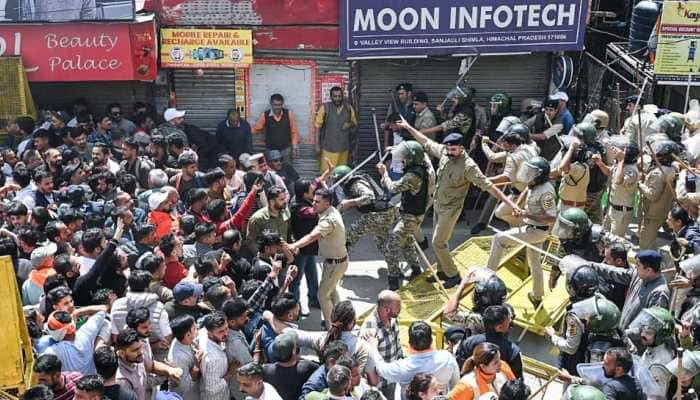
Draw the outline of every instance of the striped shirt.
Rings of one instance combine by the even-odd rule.
[[[228,362],[224,347],[208,338],[203,346],[204,352],[202,360],[200,389],[201,397],[208,400],[229,400],[230,396],[228,382],[224,379],[228,369]]]
[[[168,358],[171,362],[173,367],[180,368],[183,372],[178,384],[174,384],[171,380],[170,385],[172,391],[180,395],[183,399],[190,400],[198,400],[200,397],[200,391],[199,382],[192,380],[191,371],[196,362],[195,355],[195,349],[193,345],[183,345],[179,340],[175,339],[172,343],[168,354]]]
[[[82,374],[78,372],[62,372],[62,378],[64,382],[64,386],[62,390],[54,389],[54,395],[53,400],[72,400],[75,394],[75,390],[77,382],[82,376]]]

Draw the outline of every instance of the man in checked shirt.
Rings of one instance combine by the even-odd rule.
[[[397,319],[401,309],[401,298],[397,292],[389,290],[384,290],[379,293],[376,309],[373,314],[366,319],[363,324],[361,329],[364,331],[372,330],[376,332],[378,343],[378,352],[386,363],[395,361],[404,357],[399,337],[399,331]],[[388,383],[383,379],[381,379],[378,387],[387,399],[392,399],[395,395],[396,383]]]

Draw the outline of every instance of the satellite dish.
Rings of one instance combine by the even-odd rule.
[[[574,67],[572,58],[568,56],[559,56],[554,59],[552,70],[552,81],[553,83],[559,91],[565,91],[572,84],[574,73]]]

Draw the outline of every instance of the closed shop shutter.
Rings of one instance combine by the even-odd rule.
[[[460,59],[456,57],[401,60],[366,60],[358,62],[359,78],[358,88],[360,109],[359,116],[360,131],[359,160],[363,159],[377,149],[371,110],[376,107],[378,123],[382,123],[386,117],[387,106],[392,102],[389,91],[401,82],[411,82],[415,91],[421,90],[427,93],[431,109],[437,114],[434,107],[442,102],[446,93],[453,88],[458,77]],[[548,54],[538,54],[514,56],[483,56],[478,59],[470,71],[469,84],[476,89],[476,102],[488,109],[490,96],[495,92],[504,91],[513,98],[513,110],[519,110],[521,100],[530,97],[541,99],[547,92],[548,74]],[[374,163],[369,163],[368,170],[375,171]]]
[[[71,103],[78,98],[83,98],[87,101],[90,111],[96,116],[106,111],[107,105],[113,102],[120,103],[126,116],[130,116],[133,109],[133,103],[139,101],[147,103],[153,103],[154,86],[151,82],[123,81],[111,81],[109,82],[52,82],[30,83],[33,98],[39,109],[64,109],[71,112]]]
[[[214,134],[218,123],[226,118],[227,110],[235,106],[235,76],[233,70],[223,70],[209,69],[205,70],[202,76],[197,75],[196,70],[178,69],[174,71],[175,90],[178,110],[187,110],[186,118],[188,122]]]

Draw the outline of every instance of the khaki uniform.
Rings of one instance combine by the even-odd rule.
[[[636,112],[626,119],[620,133],[627,136],[631,142],[639,145],[638,138],[639,117]],[[643,110],[641,113],[642,139],[645,143],[648,136],[654,133],[652,126],[657,120],[656,116]]]
[[[669,184],[672,188],[675,175],[675,170],[669,166],[662,166],[660,171],[659,167],[654,167],[646,176],[644,182],[639,184],[640,202],[643,217],[640,224],[639,239],[639,245],[640,249],[657,249],[656,241],[657,231],[664,223],[675,199],[675,192],[670,189]]]
[[[361,213],[352,223],[350,227],[347,231],[347,242],[349,247],[353,247],[361,237],[368,233],[374,234],[375,239],[375,243],[379,251],[386,257],[386,241],[389,232],[394,225],[398,216],[398,208],[392,207],[384,211],[380,211]],[[349,193],[345,193],[346,197],[352,199],[358,199],[360,206],[369,205],[377,200],[374,190],[370,187],[371,183],[361,179],[353,183],[349,189]]]
[[[512,153],[508,154],[503,172],[503,174],[507,175],[511,183],[511,189],[514,189],[513,193],[509,196],[515,203],[519,196],[519,194],[527,189],[527,183],[516,181],[517,172],[527,160],[531,159],[539,155],[539,150],[534,143],[531,145],[527,144],[523,144],[517,147]],[[495,214],[496,217],[506,222],[511,226],[522,226],[522,220],[512,216],[512,207],[505,203],[501,203],[497,208]],[[489,201],[497,199],[490,198]]]
[[[423,215],[418,216],[405,213],[400,213],[398,221],[391,231],[388,236],[386,247],[386,259],[389,276],[400,276],[402,275],[399,265],[401,258],[405,259],[409,265],[416,266],[420,266],[420,260],[413,244],[414,234],[417,228],[418,230],[423,220]],[[392,181],[387,174],[384,175],[381,182],[383,186],[393,193],[409,192],[416,194],[420,191],[422,182],[420,177],[413,173],[407,172],[397,181]]]
[[[438,269],[449,277],[457,275],[458,271],[449,251],[448,243],[462,210],[470,183],[474,183],[485,192],[491,190],[494,186],[481,171],[476,163],[465,153],[453,159],[445,154],[445,145],[439,144],[433,141],[428,141],[425,145],[426,151],[432,156],[439,159],[439,166],[437,172],[437,181],[434,202],[434,229],[432,241],[433,248],[438,262]]]
[[[614,165],[611,171],[610,178],[612,181],[610,189],[609,202],[609,208],[604,223],[604,229],[617,236],[624,237],[627,228],[632,221],[634,195],[636,191],[640,176],[638,167],[636,163],[630,164],[618,164]],[[615,178],[618,168],[623,168],[623,180],[621,184],[615,184]]]
[[[698,191],[698,187],[696,187],[695,191],[689,191],[686,185],[687,174],[689,173],[684,169],[680,171],[676,184],[676,198],[678,203],[687,210],[691,216],[697,217],[698,213],[698,208],[700,205],[700,194]]]
[[[349,265],[347,249],[345,243],[345,228],[341,214],[334,207],[330,207],[319,215],[319,221],[316,228],[320,231],[321,236],[318,242],[319,246],[319,255],[322,259],[322,274],[319,286],[318,297],[322,312],[325,321],[331,321],[331,314],[334,304],[337,304],[340,300],[338,293],[336,289],[340,282]]]
[[[513,242],[508,236],[513,237],[534,245],[541,245],[546,239],[551,226],[526,218],[524,220],[525,226],[516,227],[504,232],[494,234],[487,267],[496,271],[500,265],[504,244]],[[554,187],[548,182],[531,187],[527,197],[525,209],[528,213],[540,215],[545,214],[555,218],[557,213]],[[541,263],[541,254],[530,248],[526,248],[526,254],[533,281],[533,293],[535,298],[542,298],[544,294],[544,281]]]
[[[569,173],[562,173],[561,183],[559,188],[560,206],[560,211],[563,211],[568,208],[575,207],[572,205],[567,205],[563,202],[574,202],[582,204],[577,208],[583,208],[587,198],[587,189],[590,179],[590,174],[589,167],[585,164],[578,162],[571,162]]]

